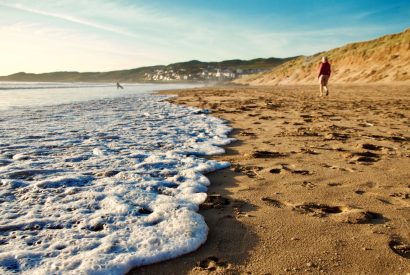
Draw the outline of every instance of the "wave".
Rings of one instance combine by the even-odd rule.
[[[65,88],[63,89],[72,88],[83,88],[106,87],[115,87],[115,83],[70,83],[48,82],[0,82],[0,90],[15,90],[38,89],[58,89]],[[132,85],[138,85],[137,83]]]
[[[37,108],[15,109],[0,113],[0,202],[0,274],[24,273],[45,274],[122,274],[135,267],[169,259],[196,250],[207,238],[208,228],[202,216],[197,213],[199,206],[206,198],[207,187],[210,183],[204,174],[227,167],[229,163],[204,159],[198,156],[224,153],[222,147],[233,140],[227,136],[231,129],[223,120],[209,116],[199,109],[177,106],[164,101],[165,96],[136,95],[120,98],[113,98]]]

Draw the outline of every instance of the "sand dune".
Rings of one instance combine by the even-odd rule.
[[[275,68],[269,72],[250,76],[239,79],[235,83],[256,85],[279,84],[312,84],[317,82],[317,73],[318,65],[322,56],[328,56],[332,65],[333,73],[331,77],[331,83],[344,83],[348,84],[355,83],[410,83],[410,29],[398,34],[388,35],[373,40],[345,45],[345,46],[310,56],[302,56],[294,60],[285,63]]]

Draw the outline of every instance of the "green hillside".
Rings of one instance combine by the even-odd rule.
[[[205,71],[210,72],[220,70],[229,70],[233,71],[242,70],[241,74],[252,73],[256,71],[262,71],[271,69],[294,58],[259,58],[251,60],[241,60],[237,59],[218,62],[203,62],[196,60],[171,64],[137,68],[133,69],[104,72],[86,72],[66,71],[45,73],[37,74],[21,72],[5,76],[0,76],[0,81],[55,82],[144,82],[153,80],[147,78],[147,75],[159,74],[171,71],[175,73],[183,74],[187,75],[188,80],[205,80],[200,74]],[[183,79],[173,80],[171,81],[177,81]],[[208,76],[206,79],[210,79]]]

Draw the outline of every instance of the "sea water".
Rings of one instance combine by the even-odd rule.
[[[123,274],[135,266],[144,265],[172,258],[195,250],[206,241],[208,229],[202,216],[197,213],[199,205],[204,202],[209,181],[203,174],[226,167],[230,163],[207,160],[199,156],[224,153],[221,147],[232,140],[227,136],[230,129],[223,120],[207,115],[205,110],[175,105],[164,101],[168,97],[152,94],[153,90],[178,88],[182,86],[140,85],[125,85],[125,90],[117,90],[113,85],[27,84],[0,84],[0,196],[0,274]]]

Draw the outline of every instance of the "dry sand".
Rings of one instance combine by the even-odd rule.
[[[331,86],[330,97],[318,98],[318,86],[231,87],[209,88],[170,92],[179,96],[171,102],[211,109],[214,115],[228,120],[234,129],[232,136],[238,140],[226,147],[226,154],[212,158],[231,161],[232,167],[208,175],[212,182],[209,191],[209,198],[200,211],[210,228],[208,241],[197,251],[173,260],[149,266],[134,269],[130,274],[321,274],[410,274],[410,132],[409,128],[410,86]]]

